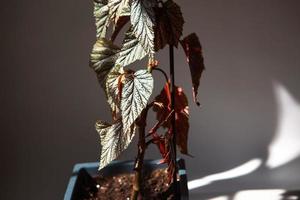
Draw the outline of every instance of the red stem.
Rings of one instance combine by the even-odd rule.
[[[142,175],[142,173],[144,158],[146,148],[145,135],[146,120],[148,109],[149,108],[145,108],[142,112],[140,117],[139,118],[136,123],[137,128],[139,137],[138,142],[138,153],[136,158],[134,167],[135,175],[134,181],[133,184],[133,188],[131,196],[131,200],[137,200],[140,195],[141,195]]]

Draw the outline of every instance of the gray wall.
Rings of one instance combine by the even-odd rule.
[[[98,137],[93,128],[95,119],[110,120],[109,108],[105,102],[104,94],[98,85],[95,75],[88,66],[89,53],[95,40],[95,31],[92,13],[92,1],[69,1],[20,0],[1,2],[1,30],[0,34],[1,62],[0,118],[1,126],[1,164],[0,199],[62,199],[73,165],[79,162],[94,161],[98,160],[100,147]],[[184,87],[189,97],[191,110],[190,151],[194,158],[187,158],[189,178],[193,179],[235,167],[253,158],[261,158],[265,160],[267,156],[267,148],[274,135],[277,121],[277,111],[272,82],[276,81],[284,85],[295,98],[300,102],[300,62],[300,2],[296,0],[226,0],[187,1],[179,0],[186,21],[184,33],[197,32],[203,45],[207,69],[204,74],[200,89],[200,96],[202,105],[200,109],[192,103],[189,72],[181,48],[176,54],[176,62],[177,84]],[[284,182],[273,181],[272,187],[295,187],[300,181],[286,178]],[[300,166],[299,160],[292,163],[291,173],[277,172],[284,175],[293,175]],[[134,159],[135,149],[131,145],[129,149],[121,158]],[[219,185],[212,185],[192,192],[196,194],[213,190]],[[163,51],[159,56],[163,65],[167,66],[167,51]],[[159,92],[161,81],[157,81],[156,86]],[[261,174],[268,173],[266,168]]]

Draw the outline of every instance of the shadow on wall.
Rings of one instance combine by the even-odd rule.
[[[299,132],[300,128],[300,105],[289,91],[281,84],[277,82],[273,82],[273,85],[278,113],[277,120],[277,125],[274,137],[266,148],[268,150],[268,154],[267,158],[255,158],[234,168],[227,171],[206,176],[202,178],[189,181],[188,186],[189,190],[196,190],[196,189],[205,191],[205,186],[209,185],[222,180],[235,179],[246,175],[251,176],[256,180],[252,183],[260,182],[261,173],[269,173],[271,177],[273,172],[276,168],[281,168],[284,170],[288,164],[300,156],[300,136]],[[213,200],[219,200],[262,199],[266,197],[265,199],[285,199],[278,194],[284,194],[284,190],[271,190],[269,191],[246,191],[235,193],[232,197],[224,196],[213,198]],[[249,184],[250,189],[258,189],[256,184],[253,185]],[[267,181],[264,186],[265,188],[272,187],[272,183],[269,187]],[[239,186],[237,186],[235,191],[239,191]],[[255,197],[257,194],[260,198]],[[293,200],[293,194],[291,198],[287,196]],[[298,199],[296,195],[294,199]]]

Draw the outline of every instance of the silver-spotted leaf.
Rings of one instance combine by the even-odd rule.
[[[131,9],[131,18],[132,30],[135,36],[143,47],[144,49],[147,53],[152,55],[154,52],[154,34],[155,18],[155,14],[153,8],[155,5],[156,0],[135,0],[132,2]]]
[[[194,101],[197,105],[201,105],[200,104],[197,98],[198,90],[202,73],[205,69],[204,61],[202,52],[202,48],[198,38],[196,34],[192,33],[184,38],[184,39],[180,41],[186,55],[189,66],[192,79],[193,91],[193,97]]]
[[[123,16],[129,16],[130,14],[130,4],[129,0],[108,0],[108,4],[107,4],[109,8],[109,16],[110,20],[114,22],[116,24],[120,17]]]
[[[100,142],[102,147],[101,151],[99,169],[100,170],[106,166],[112,161],[119,157],[122,152],[126,149],[132,140],[135,130],[134,126],[130,127],[125,133],[123,130],[122,122],[123,121],[119,120],[113,124],[111,125],[105,122],[101,121],[97,121],[95,127],[100,136]]]
[[[124,128],[124,130],[127,130],[135,121],[139,116],[143,110],[147,105],[148,100],[152,93],[153,87],[153,78],[151,74],[146,70],[139,70],[134,73],[135,74],[130,74],[126,76],[123,86],[122,90],[121,99],[121,106],[122,120]]]
[[[159,7],[155,8],[155,13],[156,17],[157,25],[155,28],[155,49],[156,51],[163,48],[166,44],[172,45],[177,47],[178,46],[179,38],[181,37],[183,29],[184,20],[179,6],[172,0],[166,0],[168,1],[164,2],[162,7]]]
[[[124,68],[119,65],[116,65],[109,73],[107,76],[106,81],[106,92],[107,100],[111,108],[113,116],[113,118],[117,118],[117,114],[118,114],[120,110],[121,96],[121,91],[120,84],[122,84],[122,77],[124,77],[124,73],[123,69]]]
[[[109,8],[107,5],[107,0],[98,0],[94,2],[94,14],[96,26],[96,32],[97,38],[100,38],[105,37],[109,23]]]
[[[120,31],[123,27],[130,19],[130,0],[108,0],[109,13],[108,13],[110,22],[113,22],[113,31],[111,36],[111,40],[114,41]]]
[[[110,71],[114,65],[117,57],[117,54],[119,50],[119,48],[110,41],[104,38],[101,38],[97,40],[97,41],[94,45],[92,52],[90,56],[90,67],[93,68],[97,75],[99,81],[104,88],[105,85],[105,80],[107,75]]]
[[[135,61],[140,60],[145,57],[147,53],[145,51],[133,33],[131,28],[126,32],[122,47],[119,53],[119,56],[117,60],[116,59],[116,64],[119,64],[123,66],[124,67],[134,62]]]

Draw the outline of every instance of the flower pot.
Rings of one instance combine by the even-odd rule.
[[[128,174],[133,173],[133,169],[134,161],[114,161],[106,167],[99,171],[98,170],[98,163],[81,163],[74,166],[72,175],[69,181],[65,195],[63,200],[80,200],[85,198],[92,193],[96,193],[98,189],[96,182],[94,178],[100,175],[105,176],[103,177],[113,176],[121,174]],[[188,198],[187,178],[185,166],[185,163],[183,159],[177,159],[177,162],[179,177],[178,183],[179,187],[181,200],[187,200]],[[144,160],[144,169],[151,172],[156,169],[166,168],[166,164],[161,164],[159,160]]]

